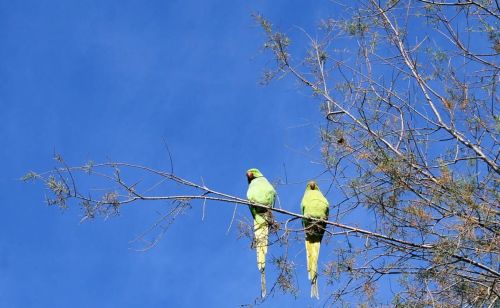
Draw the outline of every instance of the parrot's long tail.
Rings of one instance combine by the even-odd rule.
[[[261,272],[261,296],[263,299],[266,295],[266,281],[265,272],[263,269]]]
[[[254,222],[255,244],[257,256],[257,265],[259,270],[261,274],[261,294],[262,298],[266,296],[266,287],[265,266],[266,259],[268,240],[268,230],[269,228],[266,222],[259,222],[261,223]]]
[[[319,299],[319,295],[317,279],[317,269],[318,259],[320,247],[320,242],[318,241],[313,242],[313,241],[306,240],[307,263],[308,275],[309,279],[311,282],[311,297],[315,297],[315,298]]]

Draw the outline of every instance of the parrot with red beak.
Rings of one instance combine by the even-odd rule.
[[[307,257],[307,263],[308,277],[311,282],[311,297],[319,298],[318,284],[317,280],[318,276],[318,260],[321,241],[326,229],[326,222],[322,221],[314,221],[303,217],[303,226],[305,230],[305,241]],[[307,183],[301,204],[302,214],[307,217],[324,220],[328,220],[329,212],[329,204],[326,198],[324,197],[315,181],[311,181]]]
[[[263,299],[266,295],[266,279],[265,274],[266,256],[268,248],[268,242],[269,226],[273,220],[271,210],[264,208],[250,205],[249,207],[253,218],[254,226],[254,247],[256,248],[257,258],[257,266],[261,274],[261,296]],[[258,169],[253,168],[248,170],[246,174],[249,186],[248,185],[247,196],[248,200],[254,203],[267,206],[271,208],[274,207],[276,192],[274,188]]]

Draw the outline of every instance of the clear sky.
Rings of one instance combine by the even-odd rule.
[[[252,303],[260,293],[260,283],[255,256],[248,239],[239,239],[235,225],[227,235],[234,206],[208,203],[203,222],[199,203],[176,222],[156,248],[143,253],[131,250],[129,241],[155,221],[157,211],[165,210],[168,204],[146,203],[125,207],[119,217],[80,224],[81,213],[77,208],[64,211],[44,205],[45,191],[40,183],[23,183],[18,179],[29,170],[46,171],[55,165],[52,156],[55,151],[63,155],[69,164],[84,164],[87,160],[132,162],[166,170],[170,169],[167,156],[161,138],[168,140],[177,175],[199,183],[201,176],[209,187],[244,198],[247,188],[245,170],[257,166],[271,181],[284,177],[284,164],[291,184],[278,188],[283,208],[298,212],[305,181],[321,172],[321,166],[312,162],[319,157],[318,125],[322,122],[318,105],[305,90],[291,80],[277,81],[268,86],[258,85],[262,72],[272,61],[262,53],[264,35],[251,18],[252,12],[260,12],[286,31],[298,31],[294,24],[314,33],[317,20],[330,14],[327,1],[312,5],[310,1],[269,0],[247,1],[129,1],[86,0],[0,1],[0,156],[2,171],[0,176],[2,216],[0,227],[0,307],[231,307]],[[310,300],[303,247],[297,245],[297,283],[301,290],[296,300],[291,295],[270,297],[262,307],[301,307],[322,305],[323,301]],[[237,219],[250,218],[247,208],[237,210]],[[320,294],[326,295],[326,282],[320,279]],[[327,244],[320,258],[330,257]],[[277,274],[270,268],[268,281]],[[334,203],[336,198],[331,194],[327,197]]]

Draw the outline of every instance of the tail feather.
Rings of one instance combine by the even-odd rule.
[[[269,228],[266,222],[260,222],[254,221],[255,244],[257,256],[257,264],[258,268],[261,273],[261,296],[264,297],[266,296],[266,290],[265,267],[266,257],[268,246],[268,230]]]
[[[319,299],[319,295],[317,279],[316,277],[311,283],[311,298],[314,297],[317,299]]]
[[[317,280],[317,266],[320,247],[320,242],[318,241],[313,242],[313,241],[306,240],[307,263],[308,275],[309,279],[311,282],[311,297],[315,297],[319,300],[319,294]]]
[[[261,272],[261,296],[263,299],[266,295],[266,281],[265,272],[263,269]]]

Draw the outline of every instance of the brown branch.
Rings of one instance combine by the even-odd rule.
[[[120,166],[134,168],[150,172],[157,175],[171,180],[180,184],[200,190],[202,193],[198,195],[188,195],[154,196],[143,196],[138,193],[135,195],[124,200],[118,200],[111,202],[104,202],[93,200],[76,193],[70,194],[69,197],[90,202],[101,204],[107,204],[115,206],[119,206],[141,200],[146,201],[155,201],[172,200],[186,202],[194,200],[207,200],[244,205],[249,205],[267,209],[282,214],[303,219],[305,218],[318,221],[322,220],[312,218],[293,212],[278,208],[271,208],[265,205],[255,203],[248,200],[213,190],[204,185],[197,184],[184,179],[170,173],[160,171],[147,167],[139,165],[126,163],[115,162],[111,163],[96,164],[93,168],[104,167],[108,167],[115,168]],[[329,225],[353,232],[357,234],[368,236],[397,248],[401,249],[400,244],[405,249],[412,248],[423,249],[432,253],[436,250],[437,246],[432,244],[420,244],[400,239],[333,221],[322,221]],[[453,253],[450,256],[461,261],[482,269],[500,279],[500,274],[493,269],[481,263]],[[56,169],[56,172],[66,172],[76,170],[84,171],[84,167],[74,167],[72,168],[62,168]],[[120,185],[126,185],[118,178],[107,177],[119,182]],[[125,189],[130,191],[130,188]]]

